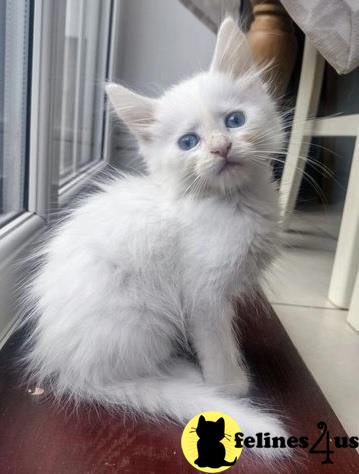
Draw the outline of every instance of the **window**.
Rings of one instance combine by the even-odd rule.
[[[28,92],[30,57],[30,36],[29,32],[30,2],[25,0],[9,1],[0,0],[0,228],[26,209],[26,200],[27,174],[26,169],[28,149],[28,124],[27,119],[29,110],[28,106],[29,90]]]
[[[108,128],[105,110],[104,84],[109,67],[114,0],[0,0],[0,348],[14,326],[15,315],[13,293],[16,279],[13,263],[14,259],[44,226],[52,211],[61,206],[105,163],[104,152]]]
[[[58,119],[55,132],[59,141],[58,146],[60,168],[59,172],[60,182],[60,188],[68,183],[91,165],[101,160],[102,148],[103,108],[104,104],[103,87],[106,76],[106,64],[108,44],[108,21],[109,1],[97,0],[67,0],[66,5],[64,39],[60,46],[63,60],[61,69],[62,75],[62,86],[60,90]]]

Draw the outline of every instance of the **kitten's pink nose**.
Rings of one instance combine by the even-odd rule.
[[[227,156],[232,146],[230,139],[222,135],[220,136],[212,136],[210,151],[213,154],[219,155],[223,158],[227,158]]]

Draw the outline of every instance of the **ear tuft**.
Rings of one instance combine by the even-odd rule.
[[[253,63],[248,42],[246,37],[233,18],[228,17],[222,22],[217,35],[217,40],[214,54],[210,68],[211,71],[216,71],[225,73],[237,77],[249,70],[253,64]]]
[[[135,136],[140,140],[149,141],[151,138],[151,127],[154,122],[156,100],[138,94],[130,90],[123,86],[113,83],[109,83],[105,86],[105,90],[114,109],[117,114],[124,122]]]

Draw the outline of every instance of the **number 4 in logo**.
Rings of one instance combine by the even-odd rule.
[[[327,428],[327,426],[325,422],[322,421],[317,424],[318,430],[322,431],[317,440],[310,449],[309,452],[313,454],[324,454],[326,455],[325,459],[320,463],[323,464],[333,464],[333,462],[331,458],[330,459],[330,454],[332,454],[335,452],[332,450],[330,450],[330,434]],[[324,438],[325,438],[325,449],[316,449],[319,444],[321,443]]]

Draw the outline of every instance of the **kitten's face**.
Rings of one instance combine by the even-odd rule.
[[[233,20],[228,18],[223,23],[219,31],[214,56],[209,72],[201,74],[172,88],[159,99],[151,99],[140,96],[121,86],[111,84],[106,88],[110,99],[119,115],[138,139],[141,151],[151,172],[163,177],[185,193],[197,193],[208,189],[226,193],[235,189],[239,189],[247,184],[255,184],[259,171],[268,174],[269,163],[274,153],[281,150],[282,136],[280,120],[273,102],[267,93],[253,64],[246,39]]]
[[[152,138],[141,147],[147,157],[150,169],[154,172],[163,172],[179,178],[188,191],[196,192],[206,187],[217,189],[224,192],[242,186],[252,178],[252,172],[265,165],[272,152],[279,151],[281,146],[281,126],[273,104],[258,79],[249,75],[235,80],[225,73],[209,72],[198,76],[175,87],[161,98],[158,105],[152,129]]]

